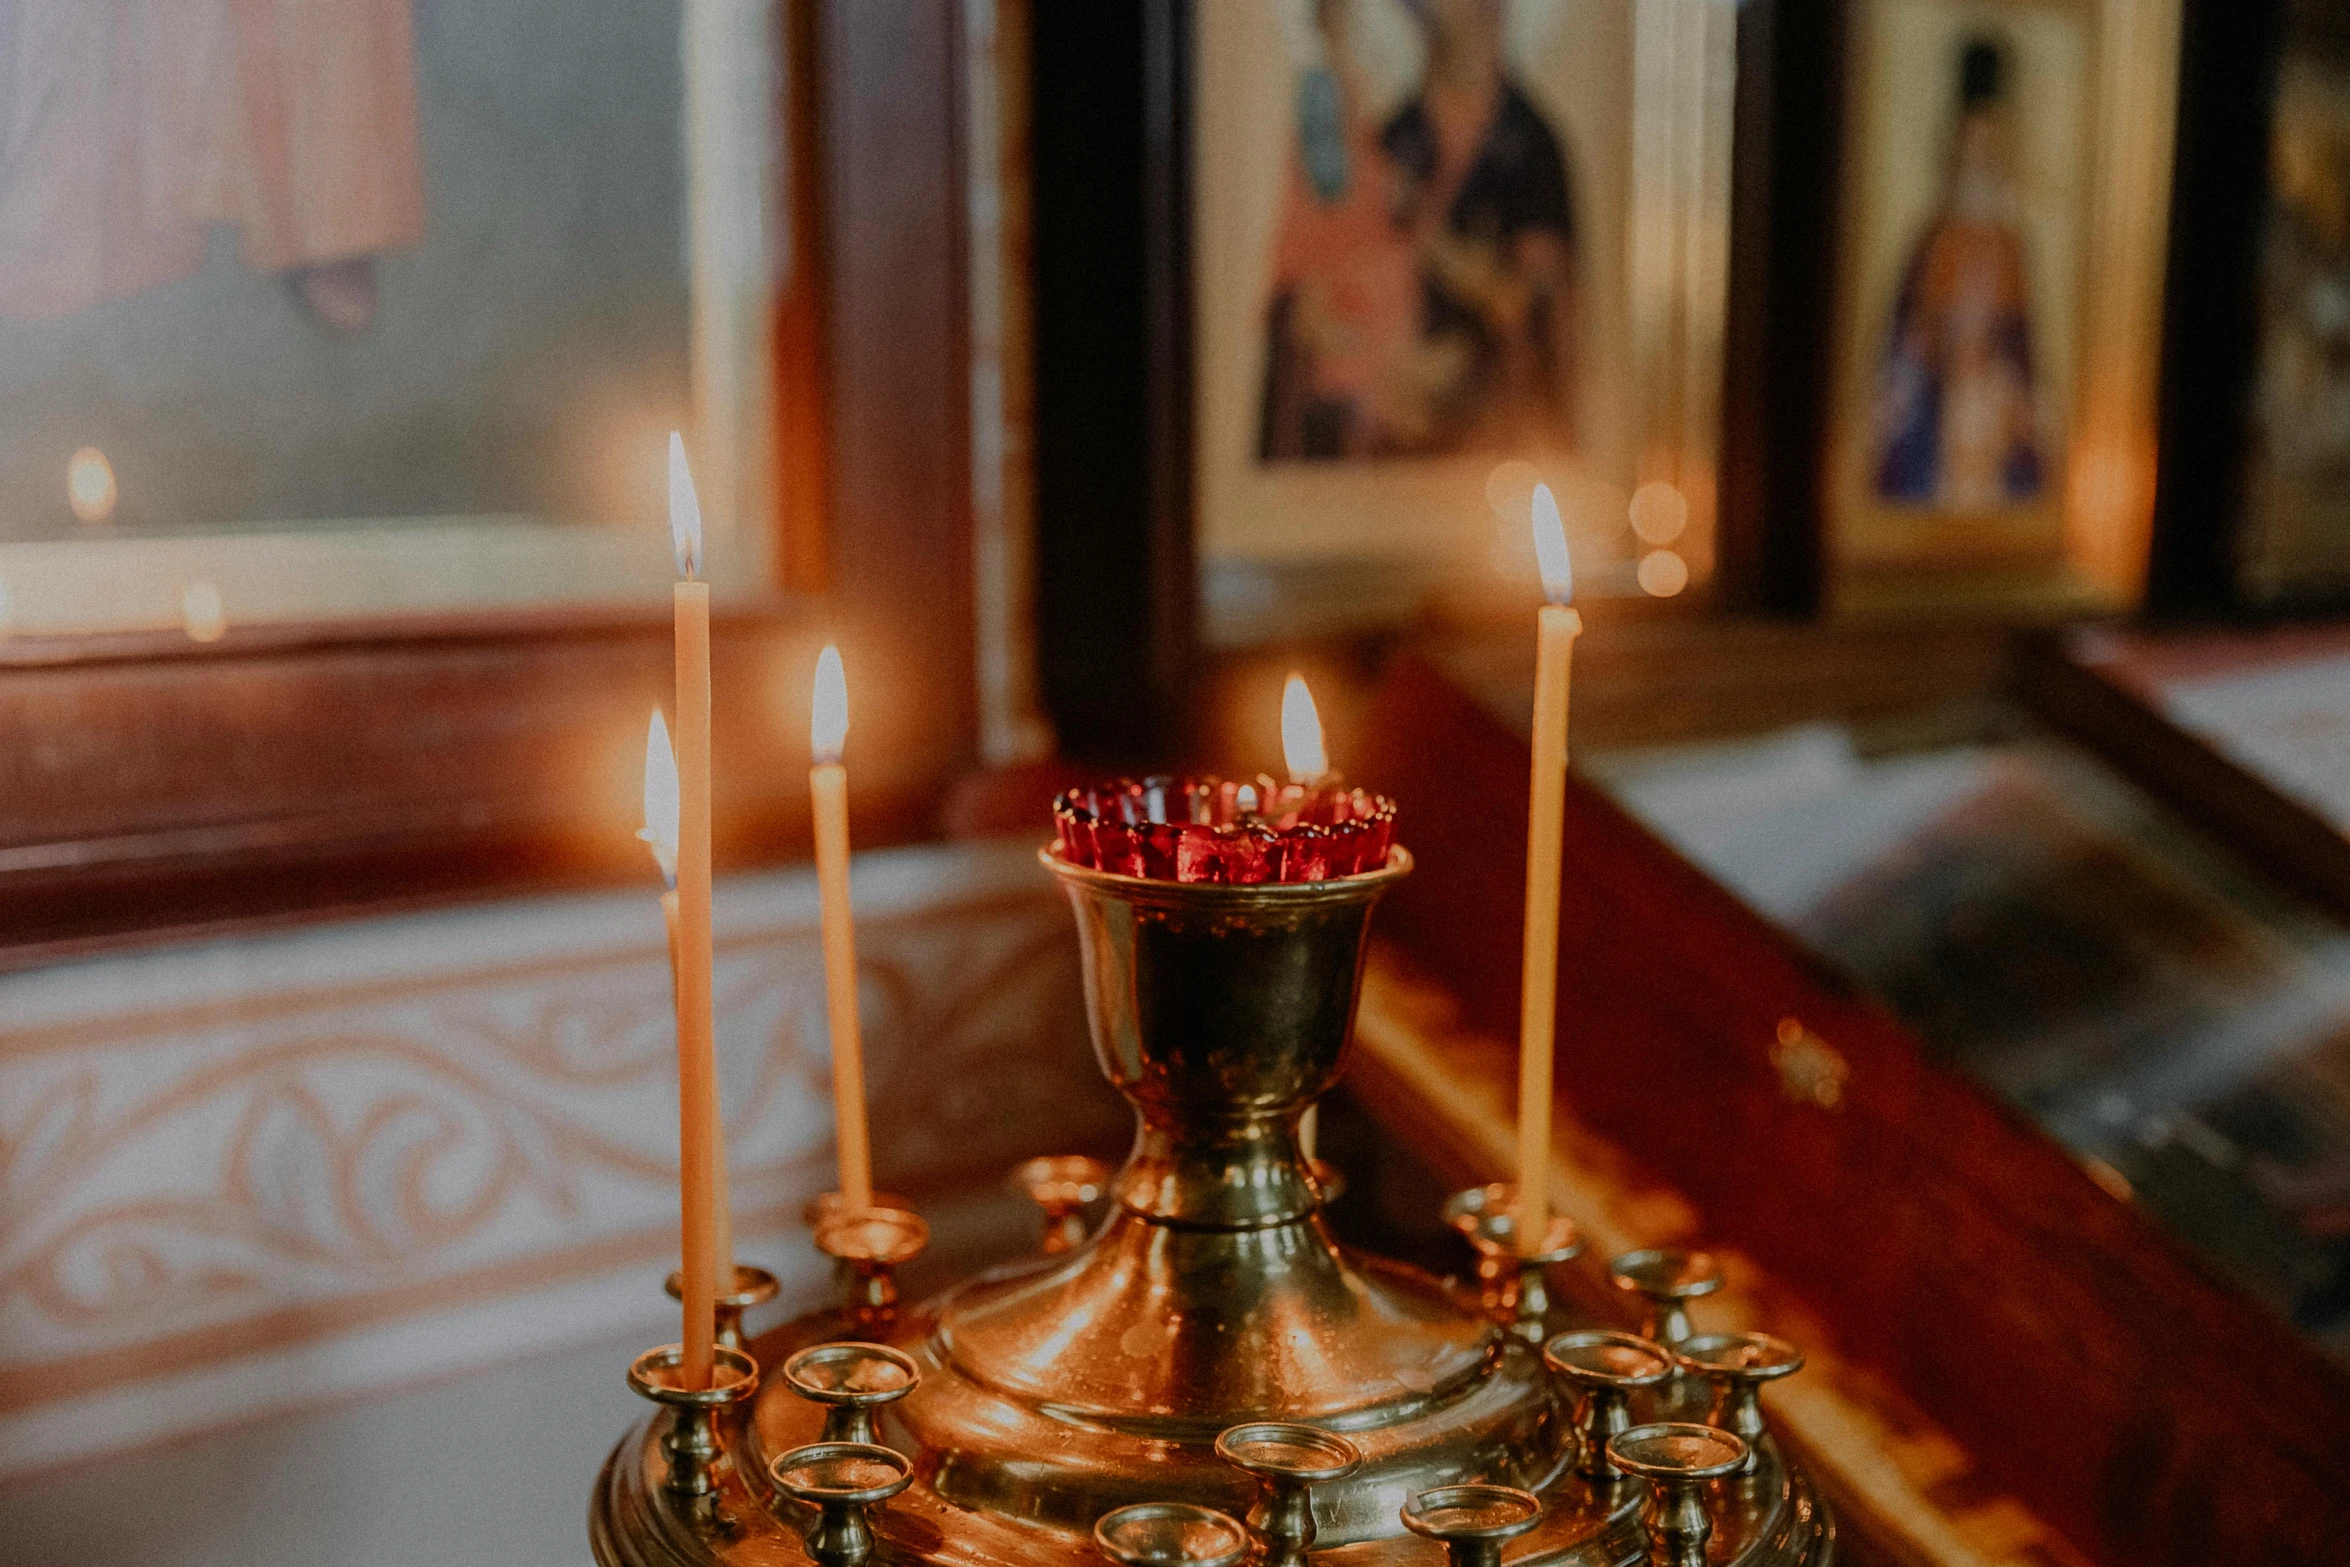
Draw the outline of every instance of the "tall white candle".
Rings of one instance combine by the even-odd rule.
[[[1547,602],[1539,612],[1536,686],[1534,703],[1522,977],[1519,1100],[1517,1241],[1521,1251],[1537,1250],[1549,1227],[1549,1169],[1559,934],[1558,925],[1571,660],[1581,623],[1579,613],[1568,604],[1572,591],[1571,563],[1556,502],[1547,485],[1537,485],[1533,503],[1533,533]]]

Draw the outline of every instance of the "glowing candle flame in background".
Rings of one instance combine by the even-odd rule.
[[[680,801],[679,773],[671,740],[662,712],[656,707],[650,716],[643,779],[643,804],[644,824],[637,836],[647,843],[666,883],[674,889],[677,877]]]
[[[841,761],[848,726],[848,713],[844,667],[836,646],[827,643],[820,654],[815,676],[812,708],[811,743],[814,760],[820,764]]]
[[[668,468],[669,517],[677,572],[687,580],[698,580],[703,553],[702,521],[697,497],[680,433],[672,431],[670,438]]]
[[[1568,604],[1572,598],[1572,567],[1559,508],[1548,484],[1538,484],[1532,495],[1532,533],[1546,599],[1553,604]]]
[[[181,597],[182,620],[187,636],[198,642],[212,642],[223,636],[227,627],[225,609],[219,588],[209,580],[199,580],[185,585]]]
[[[85,446],[72,453],[67,468],[67,489],[69,505],[76,519],[86,525],[106,522],[114,512],[118,497],[116,477],[109,461],[99,449]]]
[[[1287,678],[1282,701],[1282,744],[1287,772],[1292,783],[1311,784],[1329,772],[1322,727],[1316,707],[1302,675],[1293,671]]]

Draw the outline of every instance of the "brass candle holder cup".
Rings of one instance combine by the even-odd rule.
[[[1717,1262],[1708,1252],[1671,1248],[1658,1248],[1633,1252],[1614,1258],[1610,1265],[1610,1280],[1618,1289],[1641,1298],[1646,1308],[1642,1335],[1670,1349],[1678,1346],[1693,1333],[1686,1302],[1718,1291],[1723,1281]]]
[[[811,1197],[801,1206],[802,1223],[812,1232],[829,1219],[843,1212],[858,1211],[850,1209],[843,1195],[836,1191],[827,1191]],[[870,1208],[915,1211],[910,1199],[898,1194],[875,1190],[871,1195]]]
[[[668,1345],[641,1354],[628,1370],[628,1383],[635,1392],[665,1408],[669,1417],[658,1440],[667,1463],[664,1488],[675,1496],[706,1504],[716,1496],[727,1457],[720,1416],[751,1399],[759,1384],[758,1366],[746,1352],[727,1348],[717,1349],[711,1385],[697,1388],[685,1381],[683,1345]]]
[[[1010,1182],[1039,1208],[1044,1223],[1039,1251],[1046,1256],[1060,1255],[1081,1245],[1086,1237],[1082,1210],[1105,1196],[1113,1171],[1104,1161],[1084,1155],[1047,1155],[1030,1159],[1015,1168]]]
[[[779,1293],[780,1285],[775,1275],[764,1269],[738,1264],[734,1267],[734,1287],[716,1296],[716,1341],[722,1347],[738,1350],[746,1348],[741,1326],[745,1311],[771,1302]],[[665,1282],[665,1290],[673,1300],[683,1300],[683,1270],[672,1270]]]
[[[1551,1307],[1546,1278],[1548,1269],[1580,1257],[1585,1245],[1570,1221],[1562,1215],[1551,1215],[1541,1243],[1528,1249],[1521,1240],[1515,1183],[1497,1182],[1455,1193],[1444,1206],[1445,1222],[1468,1241],[1476,1253],[1480,1300],[1492,1314],[1530,1344],[1543,1343]]]
[[[904,1353],[885,1345],[853,1341],[841,1341],[808,1346],[789,1357],[782,1366],[783,1381],[798,1395],[826,1409],[820,1441],[828,1443],[878,1445],[877,1415],[881,1408],[906,1396],[919,1384],[920,1374],[916,1363]]]
[[[1630,1395],[1665,1384],[1674,1371],[1673,1357],[1658,1344],[1625,1333],[1596,1329],[1572,1331],[1555,1336],[1544,1346],[1543,1357],[1550,1370],[1577,1390],[1580,1400],[1573,1421],[1578,1443],[1577,1474],[1598,1485],[1612,1482],[1618,1475],[1608,1460],[1608,1443],[1629,1426]]]
[[[1401,1520],[1409,1531],[1440,1543],[1446,1548],[1450,1567],[1501,1567],[1501,1545],[1538,1527],[1544,1513],[1541,1499],[1526,1490],[1499,1485],[1470,1483],[1435,1488],[1415,1494],[1401,1511]]]
[[[1101,1554],[1122,1567],[1236,1567],[1248,1554],[1251,1541],[1246,1529],[1222,1512],[1194,1504],[1175,1502],[1130,1504],[1107,1513],[1096,1523],[1092,1537]]]
[[[844,1309],[861,1324],[882,1321],[894,1314],[899,1298],[895,1269],[917,1258],[928,1244],[928,1224],[912,1211],[901,1208],[873,1208],[860,1211],[838,1211],[821,1220],[813,1229],[816,1247],[836,1262],[836,1278],[842,1289]]]
[[[1680,1344],[1677,1357],[1684,1370],[1711,1383],[1715,1397],[1708,1423],[1736,1434],[1748,1447],[1741,1474],[1751,1474],[1757,1469],[1766,1426],[1759,1399],[1761,1385],[1801,1371],[1805,1358],[1793,1345],[1766,1333],[1694,1334]]]
[[[1346,1479],[1362,1465],[1361,1449],[1345,1438],[1311,1426],[1282,1422],[1253,1422],[1230,1427],[1218,1436],[1214,1448],[1220,1459],[1258,1480],[1258,1496],[1245,1521],[1258,1542],[1259,1567],[1297,1567],[1318,1538],[1311,1502],[1313,1486]]]
[[[633,1432],[607,1466],[590,1507],[590,1536],[600,1567],[717,1567],[721,1561],[950,1567],[1233,1566],[1254,1553],[1268,1567],[1434,1555],[1406,1536],[1439,1540],[1456,1561],[1492,1564],[1510,1539],[1513,1567],[1620,1567],[1635,1499],[1606,1464],[1608,1438],[1678,1407],[1658,1395],[1674,1364],[1661,1346],[1602,1331],[1606,1353],[1582,1347],[1584,1319],[1542,1287],[1542,1270],[1574,1255],[1571,1229],[1518,1256],[1506,1191],[1472,1230],[1488,1301],[1424,1271],[1341,1247],[1323,1215],[1334,1181],[1304,1156],[1299,1119],[1342,1076],[1374,904],[1411,868],[1408,854],[1380,846],[1377,869],[1310,879],[1337,851],[1326,824],[1299,818],[1276,831],[1251,818],[1205,833],[1148,820],[1112,823],[1146,870],[1164,858],[1183,878],[1095,869],[1054,849],[1043,857],[1076,914],[1092,1043],[1104,1075],[1135,1109],[1136,1141],[1120,1171],[1031,1165],[1014,1177],[1045,1217],[1048,1249],[967,1276],[928,1300],[898,1300],[897,1271],[920,1251],[926,1231],[900,1200],[815,1214],[815,1243],[836,1262],[849,1301],[773,1328],[753,1348],[782,1372],[753,1401],[695,1413],[700,1473],[722,1480],[738,1519],[725,1541],[691,1525],[651,1429]],[[1833,1530],[1806,1478],[1772,1451],[1715,1532],[1716,1567],[1825,1567]],[[1107,1211],[1087,1234],[1070,1222],[1096,1186]],[[1520,1334],[1554,1317],[1549,1356]],[[1574,1477],[1578,1458],[1603,1481],[1596,1490]]]
[[[876,1540],[869,1513],[905,1490],[913,1475],[906,1458],[887,1448],[860,1443],[822,1442],[789,1450],[776,1459],[770,1469],[771,1480],[782,1496],[814,1508],[817,1514],[802,1536],[809,1556],[819,1567],[859,1567],[873,1557]]]
[[[1704,1484],[1739,1473],[1749,1453],[1737,1435],[1709,1426],[1678,1423],[1658,1423],[1634,1427],[1611,1438],[1607,1455],[1618,1470],[1649,1483],[1652,1490],[1644,1513],[1651,1567],[1708,1567],[1708,1543],[1715,1529],[1705,1505]]]

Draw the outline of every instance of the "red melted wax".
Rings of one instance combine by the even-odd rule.
[[[1067,790],[1053,803],[1060,854],[1072,863],[1122,875],[1180,882],[1249,884],[1323,881],[1383,868],[1387,862],[1396,811],[1392,800],[1335,783],[1277,785],[1268,777],[1249,783],[1213,778],[1152,777]]]

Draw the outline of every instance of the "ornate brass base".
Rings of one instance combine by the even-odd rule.
[[[1084,943],[1095,1040],[1106,1074],[1136,1104],[1141,1124],[1107,1224],[1080,1248],[993,1271],[910,1310],[818,1313],[760,1338],[750,1349],[759,1366],[779,1369],[794,1350],[833,1338],[870,1338],[904,1351],[920,1371],[913,1391],[877,1408],[880,1444],[911,1459],[913,1483],[870,1514],[877,1559],[987,1567],[1103,1560],[1094,1525],[1130,1503],[1193,1503],[1240,1518],[1259,1502],[1260,1477],[1217,1455],[1217,1436],[1241,1422],[1295,1422],[1344,1436],[1360,1459],[1311,1489],[1312,1556],[1350,1563],[1433,1561],[1435,1548],[1406,1531],[1402,1510],[1415,1494],[1472,1480],[1539,1493],[1544,1515],[1503,1551],[1509,1561],[1620,1564],[1642,1553],[1649,1483],[1578,1476],[1574,1387],[1545,1368],[1534,1327],[1416,1269],[1348,1254],[1333,1242],[1296,1135],[1298,1115],[1336,1081],[1349,1034],[1369,907],[1410,863],[1399,849],[1387,870],[1336,882],[1240,887],[1138,881],[1046,861],[1069,889]],[[826,1412],[774,1374],[727,1433],[729,1463],[716,1466],[717,1507],[673,1487],[654,1419],[627,1438],[604,1469],[591,1510],[591,1539],[603,1567],[806,1560],[813,1510],[782,1495],[768,1474],[777,1457],[820,1440]],[[1824,1564],[1833,1533],[1816,1497],[1765,1438],[1752,1474],[1714,1486],[1712,1560],[1758,1567]],[[1633,1423],[1703,1419],[1709,1400],[1703,1379],[1687,1375],[1631,1396]],[[1553,1313],[1549,1332],[1587,1325]]]

